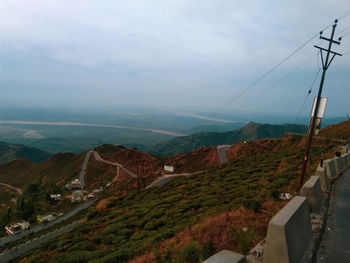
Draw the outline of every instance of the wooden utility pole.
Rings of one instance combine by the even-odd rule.
[[[331,38],[326,38],[322,36],[322,30],[320,33],[320,39],[324,40],[329,42],[328,49],[323,48],[318,46],[313,46],[320,50],[320,54],[322,63],[322,68],[323,70],[321,79],[317,98],[314,112],[311,118],[311,125],[310,123],[308,138],[306,150],[300,175],[298,185],[298,192],[300,191],[302,186],[309,157],[310,150],[314,132],[316,120],[317,118],[320,104],[322,91],[326,72],[328,68],[333,60],[337,55],[341,56],[341,54],[331,51],[332,45],[334,43],[340,45],[341,38],[337,39],[340,41],[333,40],[336,26],[338,21],[336,19],[332,29]],[[324,60],[323,52],[326,52],[326,57]],[[332,55],[331,59],[330,57],[331,53]]]

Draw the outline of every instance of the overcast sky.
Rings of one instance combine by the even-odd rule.
[[[316,38],[266,78],[241,96],[237,97],[249,85],[321,30],[350,9],[350,0],[277,0],[273,1],[249,0],[138,0],[73,0],[0,0],[0,105],[5,106],[78,106],[109,107],[142,106],[175,111],[206,111],[231,113],[236,111],[297,114],[318,69],[317,51],[312,45],[317,44],[326,47],[327,43]],[[336,58],[327,72],[324,93],[329,99],[327,115],[343,115],[350,110],[350,55]],[[350,50],[350,15],[350,10],[347,16],[339,21],[336,31],[337,36],[345,35],[340,46],[335,46],[334,50],[342,54]],[[275,85],[270,86],[290,72],[297,66],[297,71]],[[310,95],[315,96],[319,83],[320,73]],[[303,114],[307,115],[311,107],[309,98]],[[329,37],[331,28],[323,33]],[[269,90],[257,98],[265,89]],[[303,62],[310,61],[299,68]]]

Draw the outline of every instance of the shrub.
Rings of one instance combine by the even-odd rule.
[[[202,260],[204,260],[208,258],[215,253],[215,245],[213,241],[211,240],[209,240],[203,244],[202,247]]]
[[[198,263],[200,260],[200,254],[201,254],[197,243],[192,243],[184,248],[180,253],[179,258],[180,258],[180,262],[185,263]]]

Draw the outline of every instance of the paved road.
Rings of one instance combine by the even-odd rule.
[[[345,173],[336,180],[332,187],[332,191],[330,201],[327,224],[321,245],[316,257],[317,263],[335,263],[350,262],[350,168]]]
[[[27,243],[21,244],[17,247],[12,248],[11,250],[0,253],[0,262],[7,262],[13,259],[14,259],[27,251],[34,248],[47,241],[63,234],[71,231],[77,226],[81,223],[77,221],[69,225],[65,226],[47,234],[48,235],[43,235],[38,238],[28,241]]]
[[[89,151],[86,155],[85,159],[84,160],[82,168],[79,176],[79,180],[81,185],[82,190],[83,189],[85,184],[85,177],[87,165],[90,157],[92,153],[92,151]]]
[[[233,145],[219,145],[221,146],[217,146],[217,151],[220,159],[220,163],[222,164],[228,162],[228,159],[226,154],[226,150],[230,148]]]
[[[53,221],[43,224],[37,225],[31,228],[30,230],[24,231],[18,234],[5,237],[1,239],[0,240],[0,246],[2,246],[6,244],[11,242],[16,241],[27,235],[31,233],[35,233],[51,227],[56,224],[66,220],[73,216],[79,212],[87,208],[93,204],[97,199],[93,199],[84,203],[67,213],[60,217],[59,217]]]
[[[148,189],[156,186],[160,186],[165,184],[169,182],[173,179],[177,177],[186,176],[190,176],[200,174],[206,172],[204,171],[198,171],[196,172],[190,173],[186,173],[176,174],[166,175],[157,179],[154,181],[149,185],[145,188]]]
[[[121,164],[120,163],[107,161],[101,158],[101,157],[96,151],[92,151],[92,153],[93,153],[96,160],[107,164],[115,166],[129,174],[131,176],[135,178],[137,178],[137,175],[126,168]]]
[[[10,185],[4,183],[0,183],[0,185],[10,188],[17,191],[19,195],[22,195],[23,193],[21,189],[14,187]]]

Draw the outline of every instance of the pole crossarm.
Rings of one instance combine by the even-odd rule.
[[[336,41],[328,38],[322,37],[324,36],[320,36],[320,40],[321,39],[331,42],[330,41],[333,43],[340,45],[340,41]]]
[[[314,45],[314,47],[320,49],[320,50],[328,52],[328,50],[324,48],[320,47],[316,45]],[[342,56],[342,54],[336,52],[330,51],[329,52],[329,53],[337,55]]]

